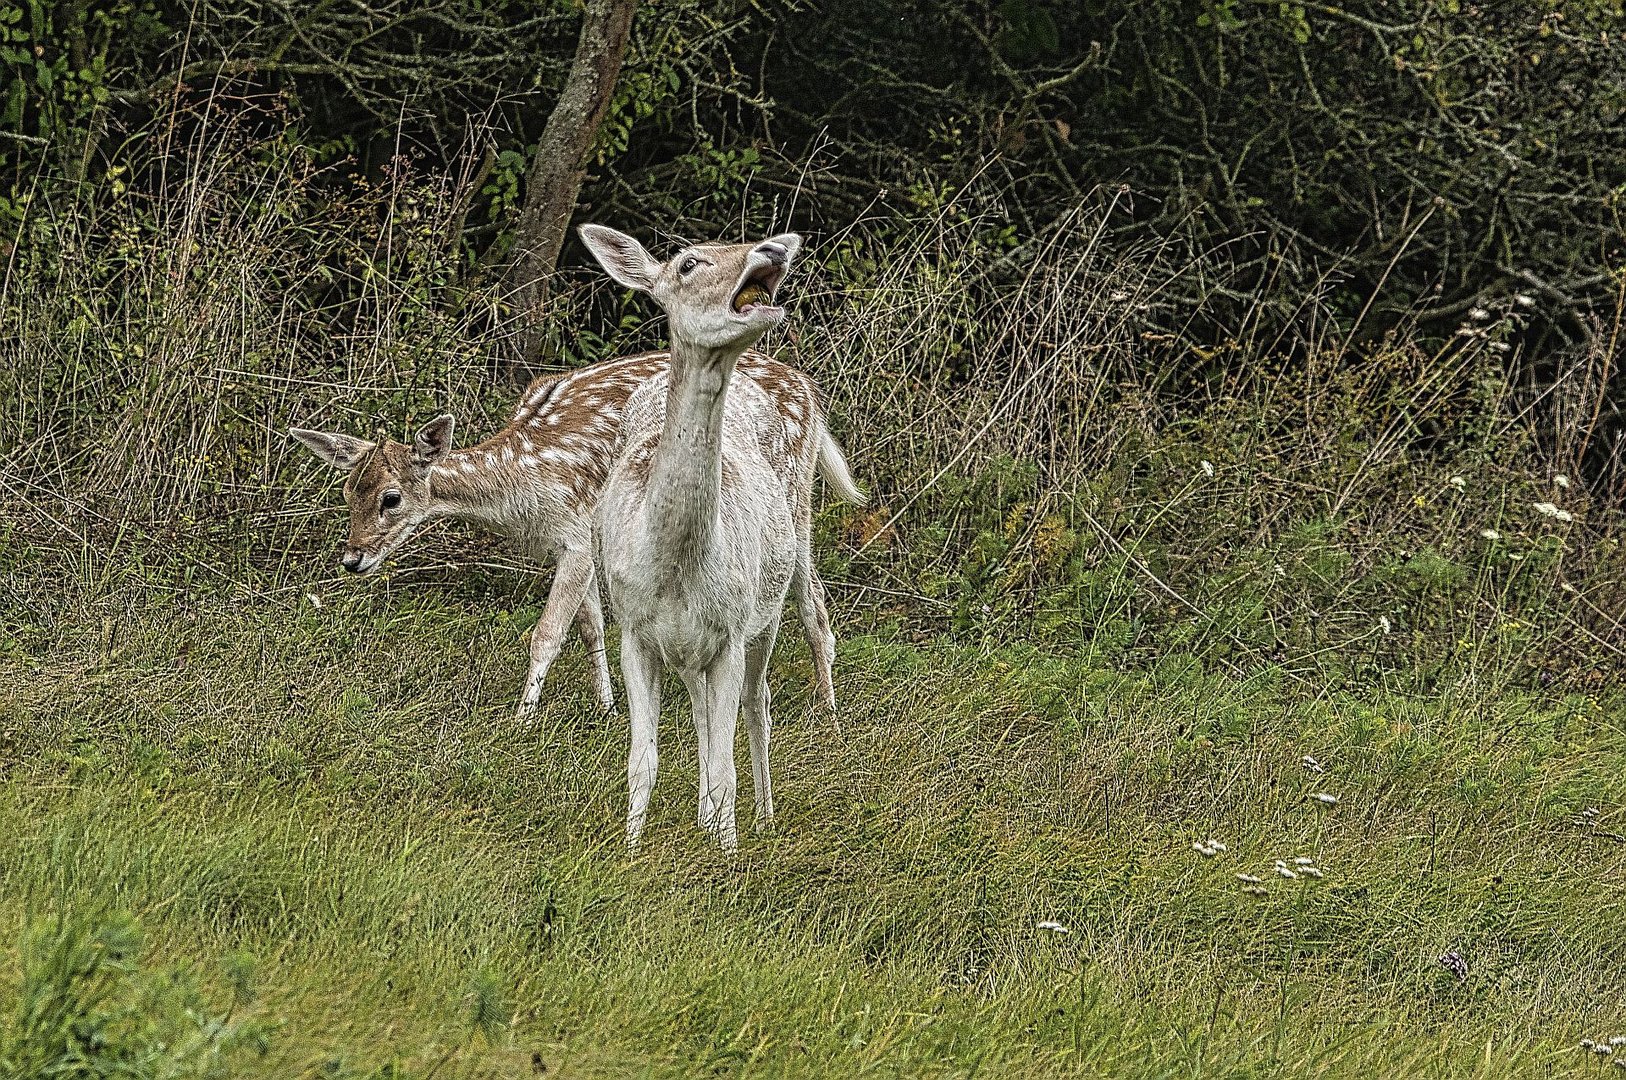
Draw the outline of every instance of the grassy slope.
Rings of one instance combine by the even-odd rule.
[[[619,847],[624,794],[623,722],[590,713],[578,649],[566,653],[537,726],[518,730],[508,712],[523,666],[520,623],[477,602],[363,585],[331,595],[324,607],[241,600],[177,606],[127,593],[62,607],[0,673],[0,937],[14,942],[53,913],[131,912],[143,927],[148,968],[195,981],[197,1001],[255,1033],[228,1051],[228,1076],[364,1075],[392,1060],[413,1076],[524,1076],[537,1053],[552,1075],[1189,1075],[1592,1075],[1602,1063],[1573,1049],[1576,1039],[1626,1028],[1626,907],[1619,809],[1626,801],[1626,715],[1593,701],[1535,696],[1480,700],[1470,685],[1429,701],[1383,692],[1318,697],[1313,687],[1176,670],[1116,673],[1009,649],[989,655],[847,637],[840,652],[840,718],[807,711],[805,652],[788,635],[775,674],[779,832],[748,840],[732,864],[702,842],[692,822],[696,767],[686,705],[672,704],[647,851],[631,859]],[[1272,862],[1313,856],[1326,878],[1286,881]],[[0,1011],[11,1012],[21,962],[11,950],[0,968]],[[1470,965],[1461,983],[1435,959],[1450,948]],[[1264,897],[1245,894],[1237,872],[1264,877]],[[1208,860],[1190,846],[1209,837],[1230,849]],[[1067,936],[1034,929],[1041,919],[1067,924]]]

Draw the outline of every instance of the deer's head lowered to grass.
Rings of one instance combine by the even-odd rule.
[[[437,506],[430,482],[431,469],[450,454],[455,423],[451,415],[441,415],[422,428],[410,445],[391,441],[380,444],[348,435],[293,428],[289,433],[332,467],[349,473],[343,490],[350,512],[349,537],[339,562],[347,571],[369,575],[436,513]]]

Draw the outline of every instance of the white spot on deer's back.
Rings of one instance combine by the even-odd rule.
[[[540,460],[533,454],[527,453],[520,456],[519,460],[519,464],[527,468],[534,468],[540,465]]]

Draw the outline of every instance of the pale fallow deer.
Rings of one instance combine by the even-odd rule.
[[[623,286],[650,294],[668,316],[671,354],[667,377],[640,389],[626,407],[620,453],[605,483],[596,514],[596,538],[610,606],[621,629],[621,659],[630,719],[628,844],[638,847],[656,777],[661,675],[668,666],[679,673],[691,698],[700,751],[698,823],[730,851],[737,846],[734,738],[742,709],[750,746],[757,825],[766,827],[774,816],[768,760],[771,722],[766,674],[787,592],[818,595],[809,546],[812,478],[816,464],[837,495],[862,502],[811,388],[790,390],[779,376],[765,378],[750,346],[785,317],[773,298],[802,242],[788,233],[755,244],[688,246],[663,264],[633,238],[602,226],[583,225],[581,237],[608,274]],[[829,632],[807,619],[810,640]]]

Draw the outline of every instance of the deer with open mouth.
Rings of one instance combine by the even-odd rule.
[[[768,757],[772,717],[766,675],[787,593],[816,591],[810,544],[812,479],[816,466],[843,499],[862,501],[815,400],[782,410],[752,375],[748,349],[786,316],[773,301],[802,243],[799,235],[783,234],[754,244],[689,246],[662,263],[633,238],[603,226],[583,225],[581,237],[609,275],[624,286],[649,294],[665,310],[670,326],[671,360],[663,386],[653,383],[634,394],[624,417],[622,447],[603,489],[596,515],[596,538],[610,606],[621,629],[621,659],[630,717],[628,844],[639,845],[657,772],[661,675],[675,668],[691,697],[700,753],[698,823],[730,851],[737,847],[735,732],[743,716],[750,748],[757,824],[765,828],[774,817]]]

